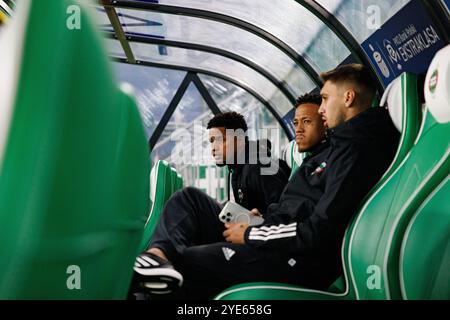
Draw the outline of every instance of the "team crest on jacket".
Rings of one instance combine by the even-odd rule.
[[[317,167],[311,175],[311,176],[318,175],[322,174],[325,170],[326,166],[327,168],[327,164],[328,163],[324,162],[319,166]]]

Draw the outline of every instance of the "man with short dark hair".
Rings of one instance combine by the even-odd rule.
[[[357,64],[350,64],[322,74],[321,76],[324,81],[324,85],[321,92],[323,102],[320,111],[327,127],[333,128],[346,121],[354,117],[360,113],[370,108],[375,95],[375,87],[373,79],[367,68]]]
[[[188,297],[207,298],[234,284],[245,282],[270,281],[290,283],[310,288],[326,290],[342,273],[340,250],[345,230],[364,198],[380,179],[394,158],[400,136],[384,108],[370,108],[375,91],[370,73],[362,65],[346,65],[324,74],[324,85],[321,93],[323,101],[319,110],[329,128],[327,134],[329,142],[316,147],[287,185],[278,203],[270,205],[265,216],[265,224],[250,227],[246,224],[227,224],[224,236],[227,241],[187,248],[177,262],[176,267],[184,276]]]
[[[151,292],[163,292],[170,291],[172,286],[182,282],[182,276],[172,268],[170,262],[177,263],[178,258],[187,247],[222,241],[225,227],[218,217],[222,207],[217,201],[198,189],[191,187],[187,187],[173,195],[168,201],[151,241],[148,252],[140,255],[137,259],[135,267],[135,281],[143,281]],[[248,209],[260,212],[264,216],[269,205],[278,201],[282,191],[287,182],[289,170],[284,162],[277,163],[273,171],[261,172],[278,160],[270,157],[270,145],[266,144],[264,150],[261,145],[250,146],[254,141],[248,141],[246,134],[248,128],[243,116],[235,112],[226,112],[214,116],[207,125],[212,154],[218,167],[227,165],[231,174],[231,181],[235,202]],[[261,163],[260,158],[269,158],[271,163]]]
[[[316,94],[306,94],[297,99],[295,115],[294,116],[293,122],[296,134],[296,142],[299,152],[308,152],[312,148],[318,145],[325,140],[325,128],[324,123],[321,118],[318,111],[322,101],[321,96]]]
[[[301,165],[304,160],[310,153],[312,148],[318,147],[321,143],[326,143],[326,129],[322,119],[318,111],[322,101],[320,94],[304,94],[296,100],[293,122],[295,133],[295,140],[290,143],[285,149],[283,157],[291,168],[291,172],[290,179],[294,176],[297,170]]]
[[[225,112],[217,115],[211,119],[207,125],[209,132],[209,140],[211,144],[211,151],[217,166],[227,166],[231,175],[232,194],[234,195],[234,201],[244,207],[250,210],[257,208],[263,215],[271,203],[277,202],[286,183],[289,171],[285,162],[271,157],[271,146],[270,141],[266,140],[256,141],[249,141],[246,133],[248,128],[243,116],[235,112]]]

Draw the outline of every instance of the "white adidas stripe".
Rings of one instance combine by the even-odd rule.
[[[249,236],[249,240],[257,240],[266,242],[267,241],[276,239],[287,238],[295,237],[298,234],[295,232],[290,232],[292,233],[287,233],[271,235],[266,237],[262,236]]]
[[[251,236],[261,235],[262,236],[268,236],[274,234],[278,234],[296,231],[296,226],[292,226],[292,227],[275,230],[266,231],[260,230],[252,230],[250,233]]]
[[[293,227],[293,226],[297,226],[297,223],[291,223],[293,224],[286,225],[282,224],[277,226],[269,226],[271,227],[264,226],[257,228],[252,228],[252,230],[264,230],[268,231],[273,230],[278,230],[282,228]]]
[[[286,225],[282,224],[277,226],[271,226],[269,227],[265,226],[258,228],[252,228],[249,235],[249,240],[267,241],[277,239],[288,238],[297,236],[296,228],[297,230],[297,223],[291,223],[293,224]]]

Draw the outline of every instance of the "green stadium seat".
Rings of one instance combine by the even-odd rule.
[[[176,190],[179,190],[183,188],[183,179],[181,175],[179,174],[177,174],[176,185]]]
[[[157,225],[166,203],[175,192],[183,187],[183,182],[181,176],[177,174],[176,170],[170,167],[168,163],[163,160],[159,160],[153,168],[152,167],[150,178],[150,187],[152,207],[149,214],[145,227],[144,233],[140,247],[140,252],[147,250],[153,233]]]
[[[101,38],[91,18],[92,10],[78,1],[63,0],[47,2],[35,1],[20,1],[15,16],[0,34],[0,72],[2,79],[0,107],[2,114],[0,125],[0,240],[2,247],[0,258],[0,299],[125,299],[132,276],[132,270],[149,205],[148,196],[149,185],[148,181],[149,161],[148,146],[136,104],[132,98],[117,87]],[[66,25],[67,10],[70,5],[79,6],[81,15],[81,29],[70,30]]]
[[[417,87],[417,76],[405,73],[396,79],[393,85],[387,90],[383,101],[387,101],[392,118],[402,133],[397,153],[391,166],[377,185],[367,197],[364,205],[347,230],[343,240],[342,255],[344,271],[344,276],[336,281],[330,288],[328,292],[307,289],[291,285],[271,283],[262,283],[246,284],[235,286],[218,295],[216,299],[230,300],[251,299],[297,299],[308,300],[312,299],[319,300],[354,299],[362,298],[362,294],[358,292],[365,289],[368,279],[367,269],[378,262],[371,259],[377,250],[382,239],[387,236],[378,230],[383,229],[384,221],[391,214],[390,204],[404,198],[396,192],[395,187],[403,182],[398,176],[399,166],[413,146],[418,132],[421,115]],[[386,184],[390,185],[394,190],[386,191]],[[395,186],[390,180],[395,176]]]
[[[303,152],[299,152],[298,149],[297,144],[295,140],[292,140],[285,148],[282,158],[288,165],[291,169],[291,174],[289,178],[290,179],[291,179],[299,167],[300,167],[307,155],[307,153]]]
[[[431,153],[435,156],[436,165],[429,183],[434,185],[442,181],[413,214],[409,222],[401,243],[399,270],[400,283],[402,298],[413,300],[421,299],[450,300],[450,202],[447,198],[450,194],[450,163],[449,159],[450,149],[450,48],[449,45],[437,54],[430,67],[425,84],[425,98],[431,114],[437,122],[432,126],[425,128],[430,137],[427,141],[428,150],[420,149],[424,152]],[[397,241],[393,247],[397,251],[399,246]],[[441,152],[437,152],[438,148],[442,148]]]
[[[447,199],[450,194],[450,179],[448,176],[425,201],[415,213],[412,220],[409,224],[403,240],[400,258],[400,275],[402,298],[406,300],[450,300],[450,201]]]

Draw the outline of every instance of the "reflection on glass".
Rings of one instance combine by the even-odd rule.
[[[132,49],[135,55],[136,59],[146,61],[163,63],[173,65],[197,68],[225,75],[242,83],[256,91],[268,101],[271,101],[272,97],[278,94],[279,90],[272,83],[255,71],[238,62],[218,55],[192,50],[137,43],[131,43]],[[282,94],[280,94],[276,104],[274,104],[278,112],[282,115],[286,114],[292,106],[288,99]]]
[[[113,30],[113,28],[109,19],[104,8],[100,6],[94,6],[95,8],[96,9],[92,10],[94,13],[94,17],[96,22],[102,30],[106,29],[107,30]]]
[[[230,0],[224,1],[202,0],[160,0],[159,3],[163,4],[180,6],[205,10],[229,15],[248,22],[268,31],[303,55],[318,71],[325,71],[335,67],[351,54],[349,51],[337,36],[315,16],[301,5],[293,0],[274,1],[272,0]]]
[[[111,56],[121,58],[126,58],[126,56],[120,43],[118,40],[110,39],[104,39],[103,42],[105,44],[106,52]]]
[[[245,58],[255,63],[272,74],[281,81],[285,81],[288,85],[294,95],[300,94],[301,91],[305,89],[299,87],[300,83],[294,81],[299,78],[307,78],[307,81],[311,82],[300,67],[290,58],[280,50],[261,38],[251,33],[236,27],[226,24],[214,21],[197,18],[159,13],[118,8],[117,11],[126,33],[137,33],[172,40],[205,45],[224,50]]]
[[[377,29],[402,8],[411,0],[379,0],[375,1],[371,0],[319,0],[317,1],[331,13],[336,16],[339,21],[347,28],[360,43],[364,41],[372,34],[377,31]]]
[[[174,96],[186,73],[181,71],[176,71],[157,68],[146,67],[122,63],[114,63],[114,69],[119,82],[126,82],[130,84],[134,87],[139,109],[146,133],[149,139],[156,127]]]

